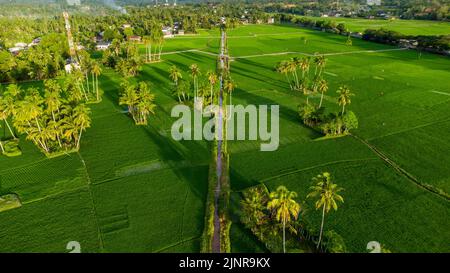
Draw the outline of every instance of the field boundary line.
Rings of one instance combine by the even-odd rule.
[[[84,168],[87,180],[87,187],[91,198],[91,202],[93,210],[94,217],[95,219],[95,223],[97,227],[99,242],[101,251],[102,250],[104,250],[104,247],[102,233],[100,228],[99,219],[97,211],[94,200],[94,198],[91,187],[92,182],[91,181],[87,168],[86,164],[83,158],[80,153],[81,152],[77,152],[79,158]]]
[[[43,197],[38,198],[27,201],[21,202],[24,206],[25,205],[31,204],[37,202],[44,201],[47,199],[53,198],[57,197],[61,195],[68,194],[82,190],[83,188],[87,188],[87,185],[85,185],[65,191],[60,191],[56,193],[50,194]]]
[[[160,253],[160,252],[171,248],[179,245],[186,242],[192,241],[196,239],[198,239],[202,236],[192,236],[183,240],[167,246],[154,251],[152,252],[155,253]]]
[[[446,120],[442,120],[424,124],[413,127],[398,131],[390,133],[385,135],[369,138],[368,137],[367,141],[370,141],[384,138],[385,137],[393,136],[399,134],[407,132],[414,130],[423,128],[441,123],[449,122],[450,120],[450,119],[444,119]]]
[[[436,191],[442,190],[433,186],[433,189],[427,187],[428,184],[425,184],[420,181],[414,176],[388,157],[382,152],[376,148],[376,147],[365,140],[355,135],[351,134],[350,135],[360,142],[365,145],[371,150],[381,159],[385,162],[395,170],[401,175],[405,177],[419,187],[448,201],[450,200],[450,198]]]
[[[26,168],[27,167],[31,167],[36,164],[38,164],[47,160],[50,160],[50,158],[46,158],[48,157],[45,158],[28,163],[23,165],[11,167],[11,168],[0,170],[0,175],[4,173],[18,169]]]
[[[265,183],[278,178],[291,175],[294,174],[321,167],[338,164],[343,163],[354,162],[373,161],[378,160],[377,156],[372,158],[353,159],[347,160],[341,160],[329,162],[326,163],[313,166],[300,169],[297,169],[293,171],[286,172],[281,174],[266,178],[260,180],[261,183]]]
[[[298,54],[307,56],[312,57],[319,55],[320,56],[329,56],[346,55],[351,54],[372,53],[385,52],[394,51],[398,51],[409,50],[406,48],[396,48],[394,49],[390,49],[370,50],[366,50],[352,51],[328,53],[318,54],[312,54],[303,52],[291,51],[281,52],[269,53],[252,55],[242,56],[236,56],[232,58],[235,59],[254,58],[259,57],[272,56],[287,55]]]

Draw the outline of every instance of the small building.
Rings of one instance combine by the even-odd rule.
[[[270,24],[274,24],[275,23],[275,19],[272,17],[268,19],[267,23]]]
[[[13,48],[9,48],[8,50],[11,54],[16,55],[25,48],[19,47],[11,47]]]
[[[185,35],[185,34],[184,30],[180,29],[179,28],[177,36],[178,35]]]
[[[16,43],[14,47],[22,48],[23,49],[27,47],[29,45],[27,43],[19,42],[20,43]]]
[[[101,51],[103,50],[107,50],[111,45],[111,43],[109,42],[99,42],[98,44],[97,42],[96,49],[97,50]]]
[[[81,66],[76,62],[68,62],[65,66],[65,72],[68,74],[72,73],[72,72],[74,69],[79,70],[81,69]]]
[[[174,37],[172,28],[170,27],[163,27],[162,31],[163,33],[164,38],[172,38]]]
[[[136,42],[141,42],[142,38],[143,37],[139,36],[133,35],[135,36],[129,36],[128,39],[129,41]]]
[[[129,24],[123,24],[122,27],[123,29],[130,28],[131,28],[131,25]]]

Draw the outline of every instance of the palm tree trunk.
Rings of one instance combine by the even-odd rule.
[[[83,129],[83,123],[80,129],[80,134],[77,141],[77,149],[81,148],[80,147],[80,143],[82,135]]]
[[[2,143],[0,140],[0,148],[3,154],[4,152],[5,154],[5,151]]]
[[[36,117],[35,120],[35,121],[37,125],[39,132],[41,132],[41,128],[39,123]]]
[[[213,86],[211,83],[210,95],[211,103],[211,107],[213,104]]]
[[[317,250],[319,247],[321,242],[323,231],[324,222],[325,210],[325,206],[323,206],[322,219],[320,231],[319,238],[317,245]]]
[[[285,242],[285,223],[286,221],[283,217],[283,253],[286,253]]]
[[[319,108],[321,108],[323,100],[324,95],[323,91],[321,94],[321,98],[319,106]]]
[[[99,95],[98,80],[98,75],[96,75],[96,89],[97,101],[99,101]]]
[[[86,84],[88,93],[90,93],[90,90],[89,79],[87,71],[85,75],[86,80]]]
[[[345,104],[343,104],[342,113],[342,115],[344,115],[345,109]]]
[[[10,132],[14,139],[17,139],[15,135],[12,130],[12,129],[9,124],[6,118],[5,121],[5,122]]]

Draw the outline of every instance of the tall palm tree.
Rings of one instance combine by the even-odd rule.
[[[291,90],[293,90],[294,89],[291,81],[288,75],[289,73],[289,63],[286,61],[281,61],[275,68],[275,69],[277,72],[282,74],[285,75],[286,79],[289,84]]]
[[[99,94],[98,77],[101,74],[102,70],[98,63],[96,62],[94,62],[92,66],[92,72],[95,83],[96,100],[99,101],[100,99]]]
[[[306,57],[299,61],[297,65],[299,66],[302,72],[302,77],[304,80],[306,74],[308,73],[310,68],[311,60],[309,57]]]
[[[319,77],[322,75],[322,72],[326,64],[326,60],[325,56],[321,55],[319,56],[317,56],[314,60],[314,62],[316,66],[315,74],[318,78]]]
[[[286,224],[290,222],[293,219],[297,219],[301,208],[299,204],[294,200],[297,196],[297,192],[289,191],[285,186],[279,186],[275,192],[270,192],[270,200],[268,203],[267,207],[275,216],[277,221],[281,222],[283,225],[283,252],[286,253],[285,241],[286,237],[285,234]]]
[[[242,214],[241,218],[243,223],[250,229],[256,233],[261,237],[263,236],[263,230],[261,230],[261,225],[265,222],[267,218],[266,213],[267,207],[268,195],[263,192],[257,188],[251,188],[248,193],[244,193],[244,199],[240,202],[242,210]]]
[[[297,71],[298,65],[298,59],[296,58],[294,58],[287,62],[287,71],[289,71],[293,76],[295,84],[295,85],[296,90],[299,86],[299,80]]]
[[[321,97],[319,107],[320,109],[322,106],[322,105],[324,94],[325,93],[328,91],[328,84],[326,80],[324,79],[320,79],[318,83],[318,90],[321,94]]]
[[[218,77],[217,77],[216,73],[212,72],[213,71],[208,71],[206,75],[207,75],[208,81],[210,85],[210,94],[211,106],[213,103],[213,94],[214,86],[217,82],[218,81]]]
[[[10,104],[8,103],[8,99],[5,97],[0,97],[0,120],[2,120],[6,125],[11,135],[15,140],[16,138],[16,137],[8,121],[8,118],[12,115],[12,111],[14,111],[10,108]]]
[[[74,124],[75,124],[79,131],[79,133],[76,146],[78,150],[80,146],[80,141],[82,136],[82,132],[86,130],[85,129],[90,127],[91,122],[90,115],[91,111],[90,110],[86,105],[82,104],[80,104],[73,109],[73,116],[72,116]]]
[[[193,79],[194,89],[194,97],[197,97],[198,95],[198,78],[201,74],[201,72],[197,64],[192,64],[190,67],[190,69],[191,75]]]
[[[174,82],[176,87],[178,86],[178,83],[179,79],[182,79],[182,75],[180,71],[176,65],[174,65],[170,68],[169,73],[169,75],[170,79]]]
[[[338,99],[338,103],[341,107],[342,105],[342,115],[344,115],[345,110],[345,106],[351,103],[351,96],[355,96],[354,95],[346,85],[339,87],[339,88],[337,92],[339,95]]]
[[[224,88],[225,92],[230,95],[230,105],[232,105],[232,94],[235,88],[237,87],[233,80],[230,78],[229,78],[225,81]]]
[[[310,188],[311,192],[307,196],[307,198],[314,197],[319,197],[315,204],[317,210],[318,209],[322,208],[322,218],[319,239],[317,245],[317,249],[319,246],[322,238],[324,222],[325,214],[329,212],[332,207],[334,210],[338,210],[337,202],[344,202],[343,196],[338,194],[344,189],[338,187],[337,184],[332,183],[331,173],[325,172],[319,175],[312,179],[316,184]]]

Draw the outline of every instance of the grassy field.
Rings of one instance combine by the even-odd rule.
[[[329,81],[330,89],[325,98],[325,105],[330,111],[335,110],[338,85],[345,84],[356,94],[349,108],[359,116],[360,128],[353,133],[374,147],[420,181],[450,192],[450,118],[448,111],[450,105],[449,58],[424,53],[420,59],[416,52],[358,40],[353,40],[353,46],[345,46],[346,37],[287,26],[273,26],[255,25],[230,30],[231,73],[238,86],[233,95],[234,104],[280,104],[280,150],[273,152],[260,152],[257,141],[230,142],[232,196],[238,196],[240,191],[263,182],[271,189],[283,184],[298,192],[301,202],[305,198],[313,176],[324,171],[330,171],[344,191],[345,202],[337,213],[330,214],[325,223],[325,229],[333,229],[343,236],[349,251],[364,252],[367,242],[377,240],[394,252],[450,252],[449,217],[450,205],[448,200],[422,188],[387,164],[363,142],[351,136],[338,139],[316,140],[321,135],[300,124],[296,107],[305,100],[302,95],[291,92],[283,76],[272,71],[276,63],[287,58],[318,53],[326,54],[328,59],[325,77]],[[64,252],[68,241],[79,241],[83,252],[198,252],[203,223],[208,166],[210,159],[209,144],[204,141],[174,142],[170,135],[171,122],[170,109],[178,103],[172,95],[168,72],[169,66],[176,65],[185,72],[192,63],[197,63],[203,71],[214,69],[218,50],[218,31],[204,31],[194,36],[183,36],[166,41],[162,63],[144,65],[137,79],[147,81],[156,95],[157,113],[146,127],[136,127],[118,104],[118,88],[122,77],[107,68],[100,78],[100,84],[105,93],[103,101],[97,105],[92,105],[93,115],[92,127],[87,130],[80,153],[48,160],[29,142],[23,139],[19,142],[24,155],[16,158],[0,157],[0,194],[15,193],[20,196],[22,207],[0,213],[0,252],[27,251]],[[262,252],[267,251],[239,224],[232,224],[232,252]],[[320,216],[309,199],[306,203],[307,219],[318,226]]]
[[[345,18],[337,17],[339,18],[329,18],[311,17],[307,17],[315,20],[330,20],[334,21],[338,23],[344,23],[350,31],[357,32],[363,32],[367,29],[376,29],[383,28],[399,32],[406,35],[450,35],[450,23],[441,21],[415,20],[402,20],[398,19],[394,20],[374,19]]]

